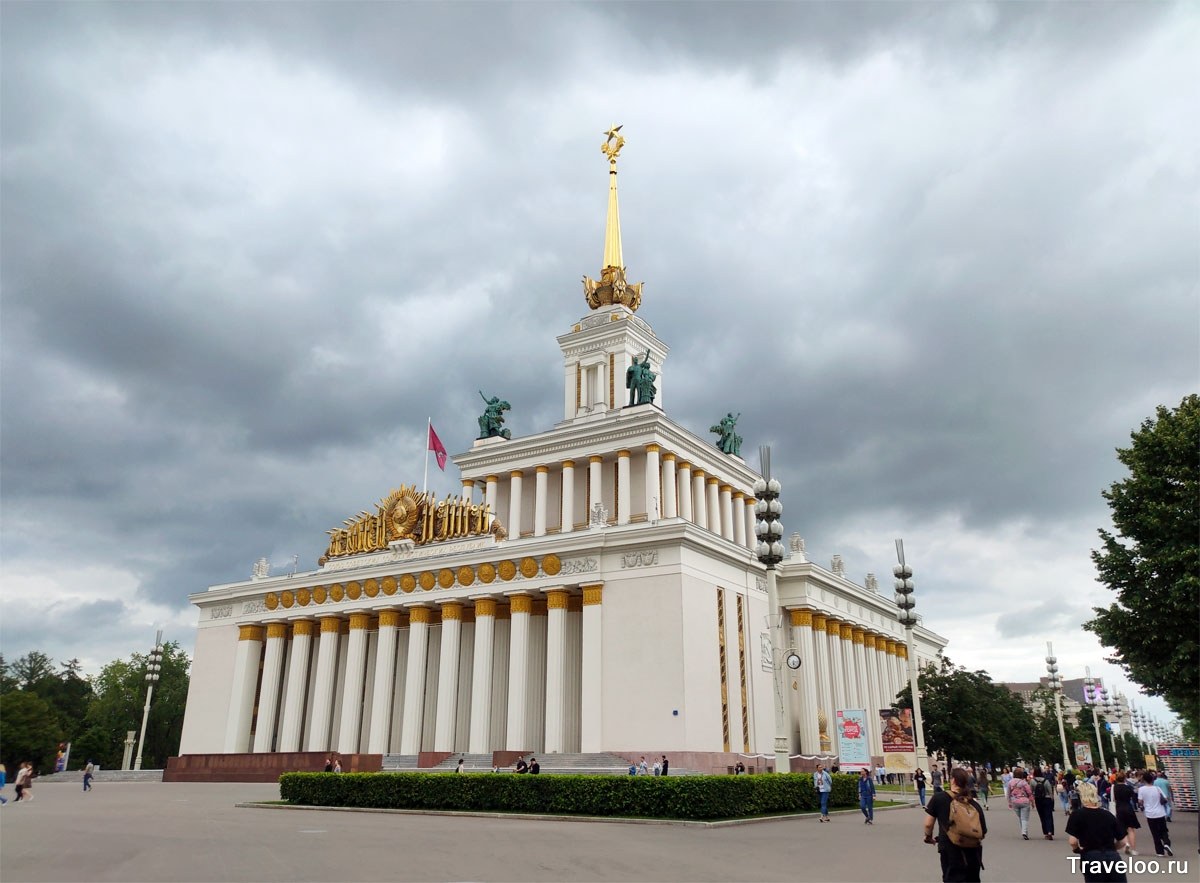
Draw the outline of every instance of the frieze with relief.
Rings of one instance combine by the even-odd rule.
[[[560,573],[566,575],[596,572],[599,568],[599,564],[598,559],[591,557],[571,559],[561,562],[561,568]]]
[[[267,611],[265,600],[261,600],[248,601],[243,604],[242,615],[262,613]]]
[[[646,550],[629,553],[623,553],[621,559],[621,568],[633,568],[646,566],[650,566],[658,564],[658,550]]]
[[[209,619],[213,620],[227,618],[231,617],[233,613],[233,609],[232,605],[225,605],[221,606],[210,608]]]

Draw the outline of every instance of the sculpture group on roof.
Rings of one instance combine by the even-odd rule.
[[[629,406],[645,404],[652,404],[657,393],[657,389],[654,382],[658,376],[651,369],[648,349],[639,363],[638,356],[634,356],[632,363],[626,373],[626,387],[630,390]]]
[[[489,398],[479,391],[486,405],[485,411],[478,419],[480,433],[478,439],[484,439],[494,437],[511,439],[511,431],[503,426],[504,422],[503,412],[511,409],[510,403],[495,396]]]

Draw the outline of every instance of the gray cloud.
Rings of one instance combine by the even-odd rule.
[[[892,536],[919,537],[926,550],[922,611],[952,623],[958,607],[989,616],[972,667],[1039,602],[1040,586],[988,601],[1004,581],[983,562],[1030,555],[1030,538],[1062,537],[1061,549],[1037,543],[1038,567],[1089,595],[1091,532],[1108,519],[1099,491],[1121,473],[1112,452],[1158,403],[1173,404],[1196,387],[1196,116],[1179,84],[1196,80],[1197,15],[1190,5],[860,4],[351,5],[7,4],[0,12],[3,294],[0,419],[5,519],[0,534],[6,574],[43,573],[60,596],[130,604],[129,617],[189,616],[185,594],[245,576],[258,556],[310,565],[323,548],[325,529],[420,472],[426,416],[453,451],[470,446],[479,387],[512,400],[515,433],[538,432],[559,419],[559,354],[552,339],[585,311],[578,277],[599,272],[605,191],[599,132],[613,120],[627,124],[621,183],[626,265],[648,285],[642,315],[672,348],[664,376],[668,414],[700,434],[725,410],[741,411],[747,450],[768,441],[788,499],[788,528],[804,533],[815,561],[842,553],[852,574],[888,571]],[[68,569],[101,564],[129,577],[129,591],[68,584]],[[1069,629],[1074,606],[1040,617]],[[4,625],[4,645],[34,646]],[[454,476],[434,476],[442,493],[457,489]]]

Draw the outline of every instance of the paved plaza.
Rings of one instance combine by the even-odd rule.
[[[34,803],[13,805],[0,808],[0,878],[6,883],[37,881],[283,881],[781,881],[882,881],[886,883],[939,879],[936,851],[920,842],[921,813],[916,807],[878,812],[874,827],[865,827],[858,813],[837,815],[833,824],[821,825],[812,817],[716,828],[671,825],[427,816],[389,813],[238,808],[235,803],[278,798],[276,785],[232,784],[100,783],[87,795],[74,783],[36,785]],[[986,842],[984,881],[1054,881],[1083,880],[1071,873],[1065,839],[1021,841],[1014,817],[994,799],[987,819],[993,828]],[[1180,814],[1171,828],[1177,859],[1188,863],[1186,873],[1159,872],[1162,879],[1197,880],[1196,814]],[[1130,881],[1154,879],[1155,874],[1133,873]]]

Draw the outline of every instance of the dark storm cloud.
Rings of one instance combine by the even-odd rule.
[[[627,124],[620,185],[626,265],[648,287],[641,314],[672,349],[663,374],[667,414],[701,435],[720,413],[739,412],[749,462],[767,441],[787,496],[787,528],[805,534],[813,561],[843,553],[850,575],[887,574],[892,536],[906,534],[923,554],[922,613],[948,621],[997,589],[999,561],[1033,555],[1016,596],[1032,606],[1051,581],[1091,580],[1086,553],[1106,515],[1099,491],[1117,476],[1112,450],[1159,403],[1173,404],[1196,385],[1195,122],[1179,84],[1196,80],[1194,8],[1181,4],[717,4],[6,4],[0,34],[3,176],[2,543],[6,573],[49,593],[122,603],[126,619],[190,615],[186,594],[247,576],[254,559],[312,567],[328,529],[399,483],[419,480],[426,416],[453,453],[470,447],[480,390],[512,400],[514,434],[537,433],[561,419],[559,335],[585,310],[578,277],[600,271],[605,179],[599,132],[613,121]],[[54,574],[99,563],[126,577],[119,590]],[[1013,618],[980,627],[980,641],[1011,636]],[[456,475],[434,473],[438,492],[458,491]],[[1040,614],[1065,629],[1076,607]]]

